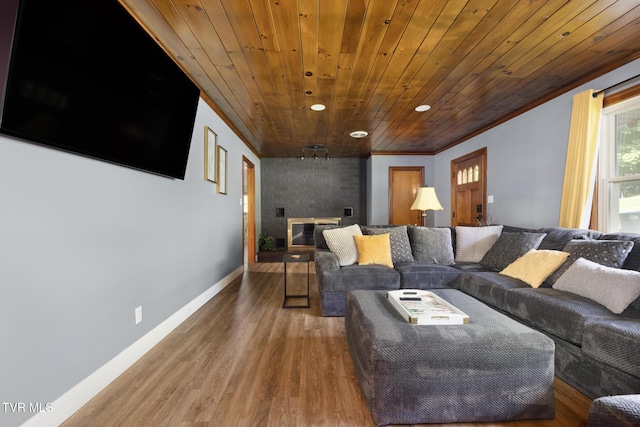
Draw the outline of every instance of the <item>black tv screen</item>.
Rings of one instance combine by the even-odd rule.
[[[116,0],[20,0],[13,38],[1,112],[0,132],[22,139],[169,177],[184,179],[200,90]]]

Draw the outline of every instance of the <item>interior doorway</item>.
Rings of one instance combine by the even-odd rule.
[[[411,210],[410,208],[415,200],[418,190],[424,184],[424,167],[389,167],[389,224],[406,225],[422,225],[423,219],[420,211]]]
[[[487,223],[486,204],[486,174],[487,152],[486,147],[451,161],[451,201],[452,211],[451,226],[478,226]]]
[[[243,214],[243,264],[255,264],[257,254],[256,250],[255,221],[255,167],[253,163],[244,156],[242,157],[243,185],[243,195],[242,202],[243,206],[242,210]]]

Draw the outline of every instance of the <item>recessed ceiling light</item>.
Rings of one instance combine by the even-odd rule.
[[[354,138],[362,138],[367,136],[368,134],[368,132],[364,131],[354,131],[349,134],[349,135]]]
[[[310,108],[315,111],[321,111],[325,110],[326,106],[322,104],[314,104],[313,106],[312,104]]]
[[[432,107],[429,105],[423,104],[425,105],[420,105],[416,107],[415,106],[415,111],[419,112],[423,112],[427,111]]]

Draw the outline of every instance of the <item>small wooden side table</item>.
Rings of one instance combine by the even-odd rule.
[[[282,261],[284,264],[284,293],[283,308],[310,308],[310,294],[309,290],[310,270],[309,263],[311,259],[309,254],[285,254]],[[287,294],[287,263],[299,263],[303,262],[307,264],[307,273],[306,294]],[[306,298],[306,305],[297,305],[287,304],[287,300],[291,298]]]

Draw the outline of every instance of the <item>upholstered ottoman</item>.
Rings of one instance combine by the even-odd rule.
[[[555,413],[553,385],[554,375],[554,343],[550,338],[499,313],[471,297],[457,290],[431,290],[470,316],[470,325],[411,325],[400,316],[387,300],[385,291],[355,291],[348,293],[345,320],[346,336],[360,386],[374,421],[377,425],[467,422],[488,422],[527,419],[552,419]]]

